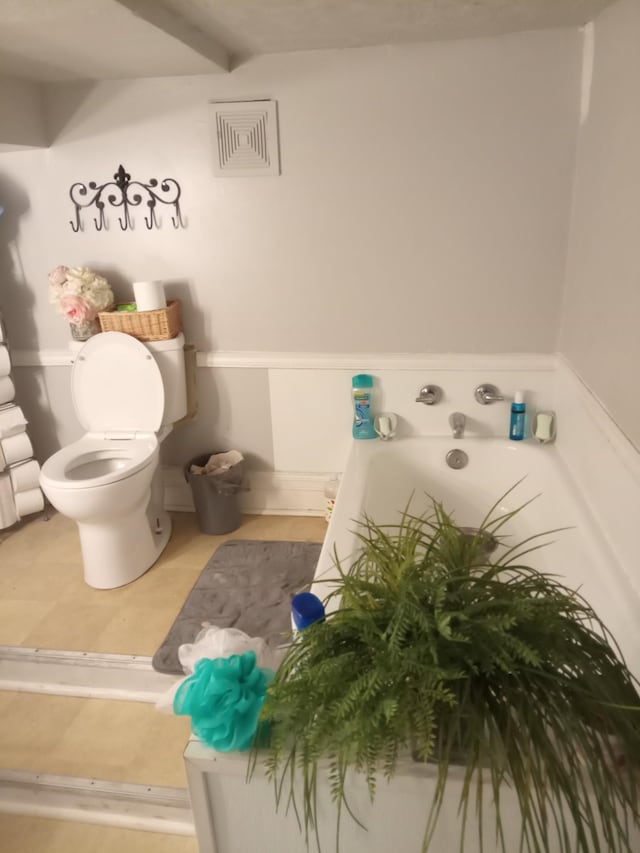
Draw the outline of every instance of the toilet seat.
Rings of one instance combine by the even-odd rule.
[[[158,441],[155,435],[150,434],[133,438],[106,438],[102,436],[88,435],[58,451],[45,462],[41,470],[41,482],[45,489],[47,485],[72,490],[87,489],[106,485],[128,478],[152,462],[158,450]]]
[[[164,405],[164,388],[158,365],[144,345],[132,336],[117,332],[108,332],[93,337],[84,345],[73,366],[71,379],[73,404],[79,420],[88,432],[83,438],[61,449],[46,461],[41,472],[41,483],[59,489],[78,490],[105,486],[128,478],[152,462],[157,454],[158,440],[155,432],[160,427]]]
[[[78,420],[89,434],[103,434],[108,437],[115,437],[123,433],[128,437],[136,433],[155,433],[161,426],[165,403],[164,386],[159,366],[145,345],[132,336],[118,332],[106,332],[91,337],[83,347],[73,365],[71,377],[72,401]]]

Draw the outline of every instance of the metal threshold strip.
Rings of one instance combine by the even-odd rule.
[[[142,656],[52,650],[4,646],[0,646],[0,690],[6,690],[92,698],[101,698],[154,703],[179,677],[158,673],[151,667],[151,658]]]
[[[168,834],[195,835],[193,816],[187,789],[144,785],[15,770],[0,770],[0,812],[79,821]]]

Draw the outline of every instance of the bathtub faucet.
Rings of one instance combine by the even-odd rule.
[[[463,437],[466,420],[466,416],[462,413],[458,412],[453,412],[449,418],[449,423],[453,431],[453,437],[456,439]]]

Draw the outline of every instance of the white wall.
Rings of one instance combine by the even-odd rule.
[[[43,107],[42,87],[34,83],[4,77],[0,77],[0,153],[9,150],[23,146],[42,146],[46,145]]]
[[[442,44],[269,56],[247,63],[228,75],[62,85],[49,88],[47,105],[53,145],[45,154],[47,198],[42,200],[43,233],[23,223],[23,255],[36,262],[27,285],[37,294],[34,308],[39,346],[59,346],[66,338],[66,329],[52,318],[44,284],[48,268],[57,263],[92,264],[111,271],[121,293],[129,295],[126,282],[157,276],[173,282],[188,302],[188,335],[201,349],[348,351],[552,351],[555,342],[574,151],[579,39],[576,31],[565,30]],[[122,233],[113,216],[109,233],[71,233],[68,188],[74,180],[107,180],[121,161],[135,178],[175,176],[182,184],[188,230],[147,232],[139,216],[136,233]],[[282,158],[282,177],[214,179],[212,175],[207,103],[214,98],[273,96],[279,106]],[[7,154],[2,165],[31,195],[33,161],[27,155]],[[5,307],[19,346],[30,347],[33,342],[9,304]]]
[[[580,130],[560,349],[636,446],[640,448],[640,399],[637,374],[640,357],[640,52],[640,1],[622,0],[602,13],[595,23],[595,56],[589,115]]]
[[[54,144],[45,152],[5,153],[0,162],[0,194],[3,178],[27,198],[26,209],[0,224],[0,253],[6,252],[1,229],[11,233],[12,254],[0,294],[14,348],[32,350],[65,347],[69,330],[47,303],[46,274],[57,263],[90,265],[108,274],[120,297],[131,298],[130,282],[142,278],[161,278],[184,302],[186,337],[204,351],[377,352],[551,352],[557,337],[577,122],[580,41],[577,31],[564,30],[449,43],[273,56],[256,59],[224,76],[59,85],[47,90],[48,126]],[[133,233],[122,233],[112,214],[109,232],[95,233],[89,216],[85,233],[71,233],[68,188],[73,181],[106,180],[122,162],[135,178],[174,177],[181,182],[188,229],[176,232],[166,220],[161,231],[147,232],[139,215]],[[258,465],[273,465],[270,400],[265,370],[252,377],[200,370],[206,416],[166,445],[171,458],[206,449],[221,440],[255,450]],[[282,158],[281,177],[215,179],[212,175],[208,102],[215,98],[271,97],[278,101]],[[74,417],[49,395],[59,436]]]

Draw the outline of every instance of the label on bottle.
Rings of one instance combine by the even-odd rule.
[[[510,440],[523,440],[525,432],[525,412],[512,412],[510,424]]]
[[[365,439],[374,438],[378,438],[372,423],[370,407],[371,403],[371,396],[368,389],[353,389],[354,417],[352,433],[354,438],[361,438]]]
[[[369,403],[365,401],[355,403],[355,409],[354,416],[356,425],[360,425],[365,421],[369,419]]]
[[[325,506],[325,519],[328,523],[330,521],[335,504],[335,498],[327,498]]]

